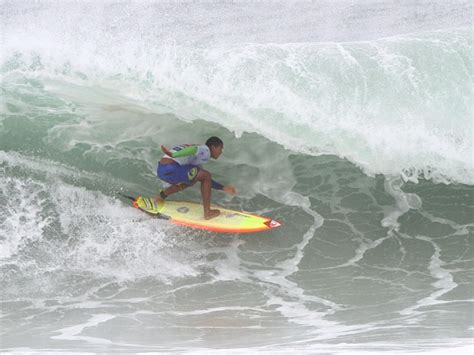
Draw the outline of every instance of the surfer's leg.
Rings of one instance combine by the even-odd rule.
[[[183,184],[175,184],[177,185],[173,185],[164,190],[163,193],[167,196],[169,196],[175,193],[183,190],[188,187],[189,187],[189,185]]]
[[[215,217],[219,215],[220,211],[216,209],[210,209],[211,193],[211,184],[212,186],[211,174],[207,171],[203,169],[200,169],[197,175],[195,180],[201,182],[201,193],[203,202],[204,214],[204,219],[210,219]]]
[[[161,194],[154,199],[158,202],[162,202],[163,198],[180,191],[192,185],[192,181],[198,173],[198,168],[194,166],[189,165],[169,164],[162,164],[160,163],[158,167],[158,177],[162,180],[172,185],[159,193]]]
[[[183,183],[179,184],[173,185],[162,191],[160,193],[155,199],[158,203],[163,201],[162,195],[160,194],[164,194],[167,197],[175,193],[183,190],[187,188],[192,185],[187,185]]]

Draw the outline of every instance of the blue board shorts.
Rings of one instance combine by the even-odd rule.
[[[160,179],[172,185],[176,185],[182,183],[188,185],[192,185],[195,178],[199,170],[198,166],[192,165],[181,165],[177,163],[164,164],[158,163],[157,174]]]

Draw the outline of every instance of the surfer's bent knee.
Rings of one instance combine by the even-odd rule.
[[[196,180],[200,180],[200,181],[208,179],[211,179],[211,173],[209,171],[202,169],[200,169],[197,175]]]

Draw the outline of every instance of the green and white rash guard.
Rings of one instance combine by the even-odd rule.
[[[175,161],[180,165],[189,165],[200,166],[209,160],[211,156],[209,147],[205,145],[197,145],[184,144],[173,147],[170,151],[172,152],[172,156],[165,155],[164,157],[169,158]]]

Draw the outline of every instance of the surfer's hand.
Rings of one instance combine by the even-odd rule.
[[[223,191],[229,194],[234,195],[237,193],[235,187],[230,185],[227,185],[223,187]]]
[[[163,153],[171,157],[172,157],[172,152],[164,146],[162,145],[161,144],[161,149]]]

